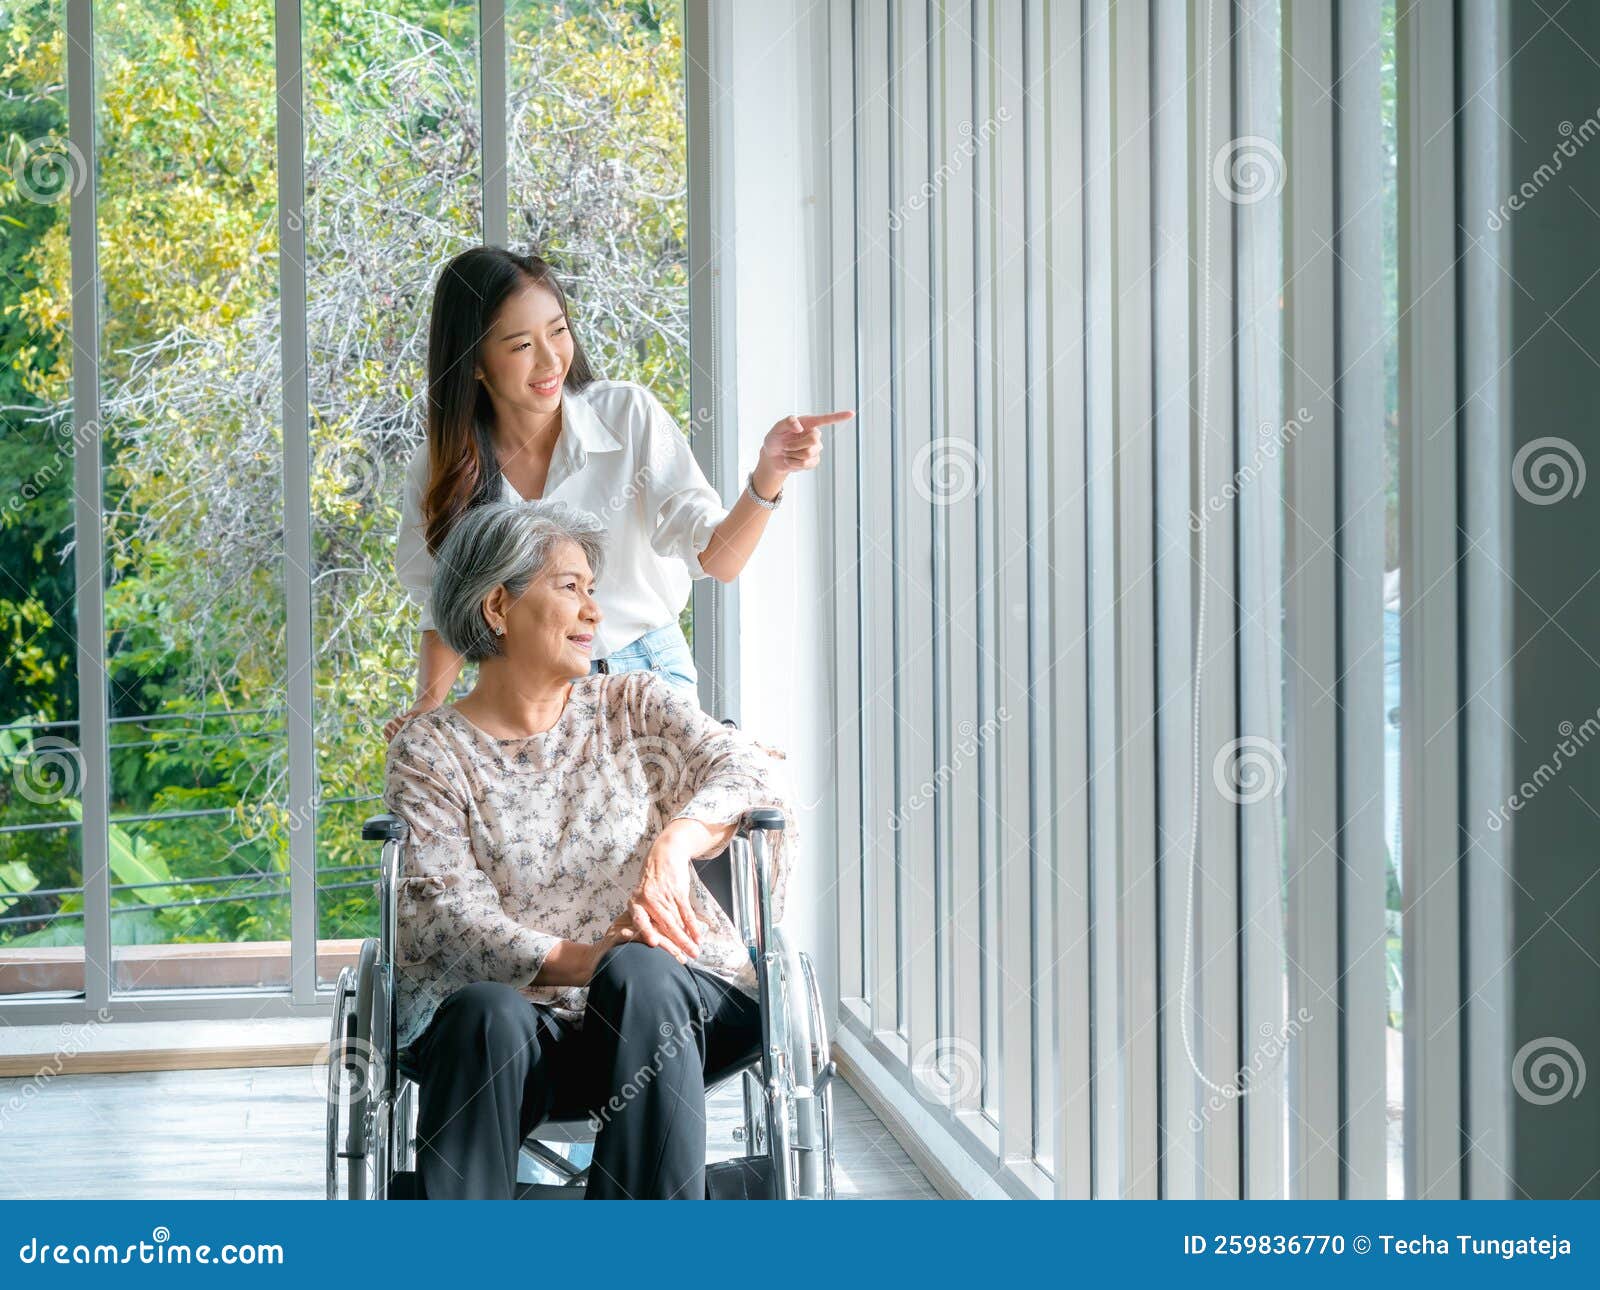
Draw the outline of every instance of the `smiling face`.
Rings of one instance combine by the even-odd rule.
[[[544,568],[532,580],[520,598],[513,600],[503,586],[496,588],[483,604],[491,628],[504,626],[502,659],[517,668],[564,678],[588,674],[596,629],[602,616],[594,597],[595,585],[587,558],[578,544],[565,540],[555,543]]]
[[[511,294],[500,308],[480,346],[477,369],[494,405],[549,415],[560,407],[562,387],[574,357],[574,344],[568,321],[555,294],[545,287],[531,282]]]

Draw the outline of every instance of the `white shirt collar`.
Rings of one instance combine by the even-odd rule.
[[[581,470],[589,453],[620,451],[624,445],[593,409],[584,393],[573,394],[564,384],[562,390],[562,414],[561,449],[568,459],[571,474]]]

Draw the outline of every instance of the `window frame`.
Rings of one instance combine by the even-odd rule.
[[[295,828],[289,840],[290,972],[287,987],[114,990],[114,948],[111,942],[108,698],[105,665],[105,599],[102,543],[78,541],[75,550],[84,912],[84,992],[77,997],[13,995],[0,1001],[0,1021],[8,1025],[325,1016],[333,1000],[333,983],[318,984],[317,829]],[[289,818],[315,818],[315,759],[311,477],[304,220],[305,134],[302,91],[302,17],[300,0],[274,0],[275,76],[281,329],[286,620],[286,724]],[[73,425],[99,423],[100,359],[94,6],[85,0],[64,3],[69,146],[88,162],[71,193],[69,212]],[[714,486],[727,498],[743,487],[728,478],[737,455],[731,417],[715,413],[731,407],[731,389],[707,386],[704,374],[733,370],[727,359],[732,333],[715,312],[732,278],[716,228],[728,206],[725,200],[690,204],[692,400],[696,413],[692,448]],[[503,246],[508,228],[506,0],[478,0],[483,240]],[[711,42],[715,0],[685,0],[685,107],[691,170],[716,163],[712,143],[730,105],[695,53]],[[728,647],[738,604],[733,588],[700,578],[693,589],[696,621],[713,625],[694,642],[704,701],[737,711],[736,651]],[[75,532],[103,533],[102,454],[99,435],[74,434]]]

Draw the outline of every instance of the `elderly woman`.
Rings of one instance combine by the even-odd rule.
[[[479,665],[476,685],[464,699],[409,718],[388,750],[386,802],[410,827],[398,909],[399,1038],[420,1071],[418,1172],[428,1198],[510,1198],[515,1189],[519,1144],[547,1116],[600,1112],[588,1198],[704,1198],[706,1080],[753,1054],[760,1038],[755,978],[745,949],[724,911],[692,872],[691,860],[722,851],[748,809],[769,804],[783,808],[790,828],[775,846],[775,911],[780,913],[795,840],[790,811],[773,779],[774,759],[744,734],[723,727],[664,679],[648,671],[588,674],[589,646],[601,616],[593,596],[604,559],[600,521],[559,502],[489,503],[463,515],[440,551],[432,593],[434,621],[450,648]]]

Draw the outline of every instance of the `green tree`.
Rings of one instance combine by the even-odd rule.
[[[113,812],[170,817],[125,827],[134,850],[161,863],[179,902],[217,893],[181,880],[231,873],[253,894],[287,873],[288,838],[302,824],[287,813],[284,726],[286,637],[277,192],[272,8],[229,0],[168,0],[112,6],[97,14],[99,259],[103,282],[102,413],[107,555],[106,658],[114,715]],[[414,621],[393,577],[392,550],[403,466],[420,437],[428,299],[441,261],[478,240],[480,177],[475,5],[398,0],[309,0],[304,9],[306,177],[304,210],[291,213],[306,237],[319,859],[335,888],[370,858],[352,828],[382,784],[381,722],[405,704],[414,657]],[[687,297],[681,44],[675,11],[611,2],[514,6],[510,22],[512,241],[554,257],[569,273],[577,316],[603,373],[647,382],[681,416],[687,407]],[[46,718],[75,709],[69,566],[62,536],[70,532],[69,249],[64,206],[24,201],[5,243],[8,379],[7,478],[51,455],[69,461],[54,487],[7,518],[0,540],[31,553],[25,583],[0,589],[0,625],[7,625],[6,712]],[[59,14],[36,0],[14,9],[0,74],[3,138],[38,139],[61,131]],[[165,938],[286,937],[286,898],[160,911],[157,926]],[[364,894],[333,889],[323,903],[324,936],[369,931]],[[45,887],[79,882],[69,844],[37,876]],[[12,834],[0,837],[0,877],[26,850]],[[1,801],[8,824],[27,813],[13,795]]]

